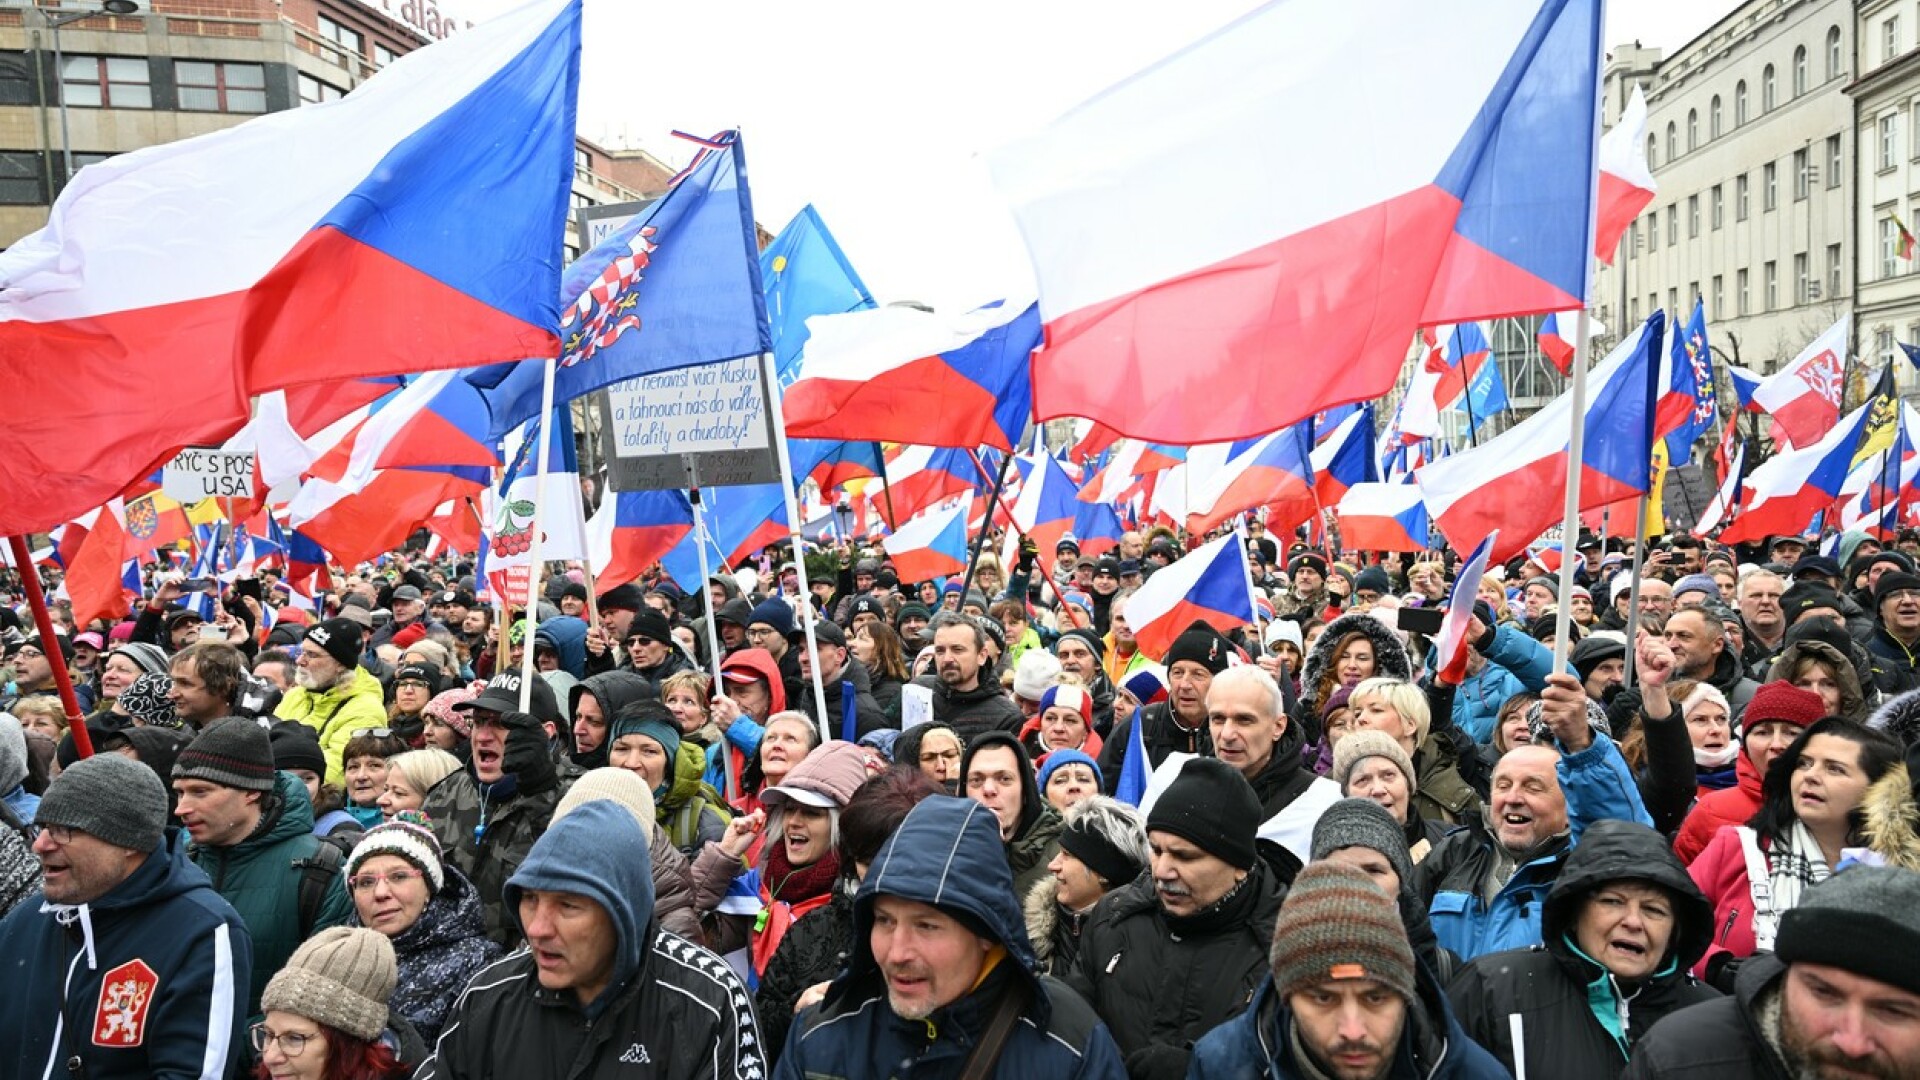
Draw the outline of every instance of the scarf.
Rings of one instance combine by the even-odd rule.
[[[839,853],[832,849],[810,866],[796,869],[789,864],[783,843],[776,836],[765,850],[766,864],[760,876],[759,898],[764,907],[754,924],[749,946],[755,977],[763,975],[784,936],[795,920],[831,901],[839,869]]]
[[[1708,751],[1697,748],[1693,751],[1697,768],[1704,772],[1718,771],[1733,765],[1741,752],[1741,744],[1736,741],[1730,741],[1717,752]]]
[[[1821,848],[1803,822],[1796,820],[1788,831],[1783,843],[1773,845],[1768,853],[1769,883],[1773,913],[1782,914],[1797,907],[1804,890],[1827,879],[1831,873]]]

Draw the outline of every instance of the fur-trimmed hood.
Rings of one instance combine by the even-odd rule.
[[[1912,870],[1920,870],[1920,805],[1916,801],[1907,764],[1896,764],[1868,789],[1861,806],[1864,823],[1862,831],[1869,847],[1892,865]]]
[[[1840,690],[1840,703],[1839,714],[1849,719],[1862,720],[1869,714],[1859,675],[1852,658],[1844,655],[1832,645],[1819,640],[1801,640],[1787,644],[1766,673],[1768,681],[1788,679],[1790,673],[1806,658],[1814,658],[1824,662],[1833,673]]]
[[[1053,950],[1052,936],[1060,917],[1060,910],[1057,900],[1057,880],[1051,873],[1033,884],[1023,899],[1022,914],[1038,965],[1043,971],[1050,966]]]
[[[1333,661],[1332,652],[1337,642],[1350,633],[1357,632],[1365,634],[1374,646],[1376,675],[1411,681],[1412,668],[1408,652],[1396,632],[1369,613],[1353,612],[1342,615],[1329,624],[1302,663],[1300,701],[1309,709],[1318,709],[1318,683]]]
[[[1867,722],[1869,727],[1883,731],[1897,739],[1904,746],[1912,746],[1920,742],[1920,690],[1912,690],[1884,702],[1872,715]]]

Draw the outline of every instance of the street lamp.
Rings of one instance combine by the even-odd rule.
[[[64,85],[64,64],[59,31],[65,26],[83,19],[100,15],[126,15],[138,12],[140,5],[134,0],[103,0],[97,8],[48,17],[46,22],[52,38],[56,75],[56,82],[59,87],[58,105],[61,131],[63,168],[61,182],[61,189],[71,180],[74,171],[72,157],[68,110]]]

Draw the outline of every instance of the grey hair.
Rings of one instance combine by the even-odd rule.
[[[1208,697],[1217,689],[1224,687],[1230,689],[1244,684],[1258,688],[1265,694],[1267,716],[1271,718],[1278,718],[1284,710],[1284,698],[1278,685],[1265,670],[1255,665],[1242,664],[1229,667],[1213,678],[1209,686]]]
[[[983,651],[987,644],[987,635],[984,629],[970,617],[954,612],[944,610],[934,616],[927,628],[930,633],[935,633],[944,628],[959,626],[969,629],[974,640],[974,649]]]
[[[1144,816],[1136,808],[1104,795],[1093,795],[1070,807],[1064,815],[1065,828],[1080,830],[1093,835],[1127,856],[1144,869],[1151,864],[1151,854],[1147,839]],[[1107,885],[1113,887],[1126,884],[1122,882],[1112,882]]]
[[[789,800],[770,812],[764,826],[763,834],[767,839],[762,846],[760,866],[766,868],[773,845],[783,842],[782,835],[786,818],[795,804]],[[843,807],[829,807],[824,809],[828,816],[830,833],[827,855],[837,854],[841,849],[840,821]],[[807,805],[808,810],[821,809]]]

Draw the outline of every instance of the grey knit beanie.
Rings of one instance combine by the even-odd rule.
[[[1790,964],[1798,962],[1830,966],[1916,994],[1920,994],[1920,966],[1912,961],[1920,952],[1920,930],[1912,915],[1920,906],[1920,872],[1900,868],[1857,865],[1841,871],[1804,892],[1800,904],[1781,917],[1776,954]]]
[[[271,978],[261,998],[262,1010],[292,1013],[367,1042],[380,1038],[390,1019],[388,1003],[397,982],[397,965],[392,945],[384,935],[366,928],[331,927],[316,934],[295,951],[285,966]]]
[[[1379,852],[1389,860],[1405,889],[1412,883],[1413,867],[1404,833],[1385,808],[1367,798],[1346,798],[1334,803],[1323,812],[1313,828],[1311,843],[1311,861],[1317,861],[1342,848],[1360,847]]]
[[[119,754],[105,753],[83,759],[62,771],[49,785],[36,812],[35,824],[67,826],[113,845],[149,853],[160,846],[170,810],[168,795],[157,774],[147,765]]]
[[[1527,706],[1524,716],[1529,728],[1533,744],[1549,746],[1552,742],[1552,735],[1547,726],[1543,716],[1544,702],[1536,700]],[[1611,729],[1605,708],[1589,697],[1585,702],[1588,722],[1592,730],[1611,737]]]
[[[1344,735],[1335,745],[1332,768],[1329,775],[1340,787],[1344,795],[1350,775],[1360,763],[1370,757],[1382,757],[1392,762],[1406,778],[1409,796],[1418,792],[1416,773],[1409,756],[1397,740],[1383,732],[1365,729]]]
[[[26,747],[23,728],[18,720],[12,714],[0,712],[0,795],[5,793],[22,784],[28,775]]]
[[[274,790],[276,781],[274,758],[268,731],[252,720],[232,717],[212,722],[180,753],[173,770],[174,779],[197,779],[237,789],[267,792]]]

